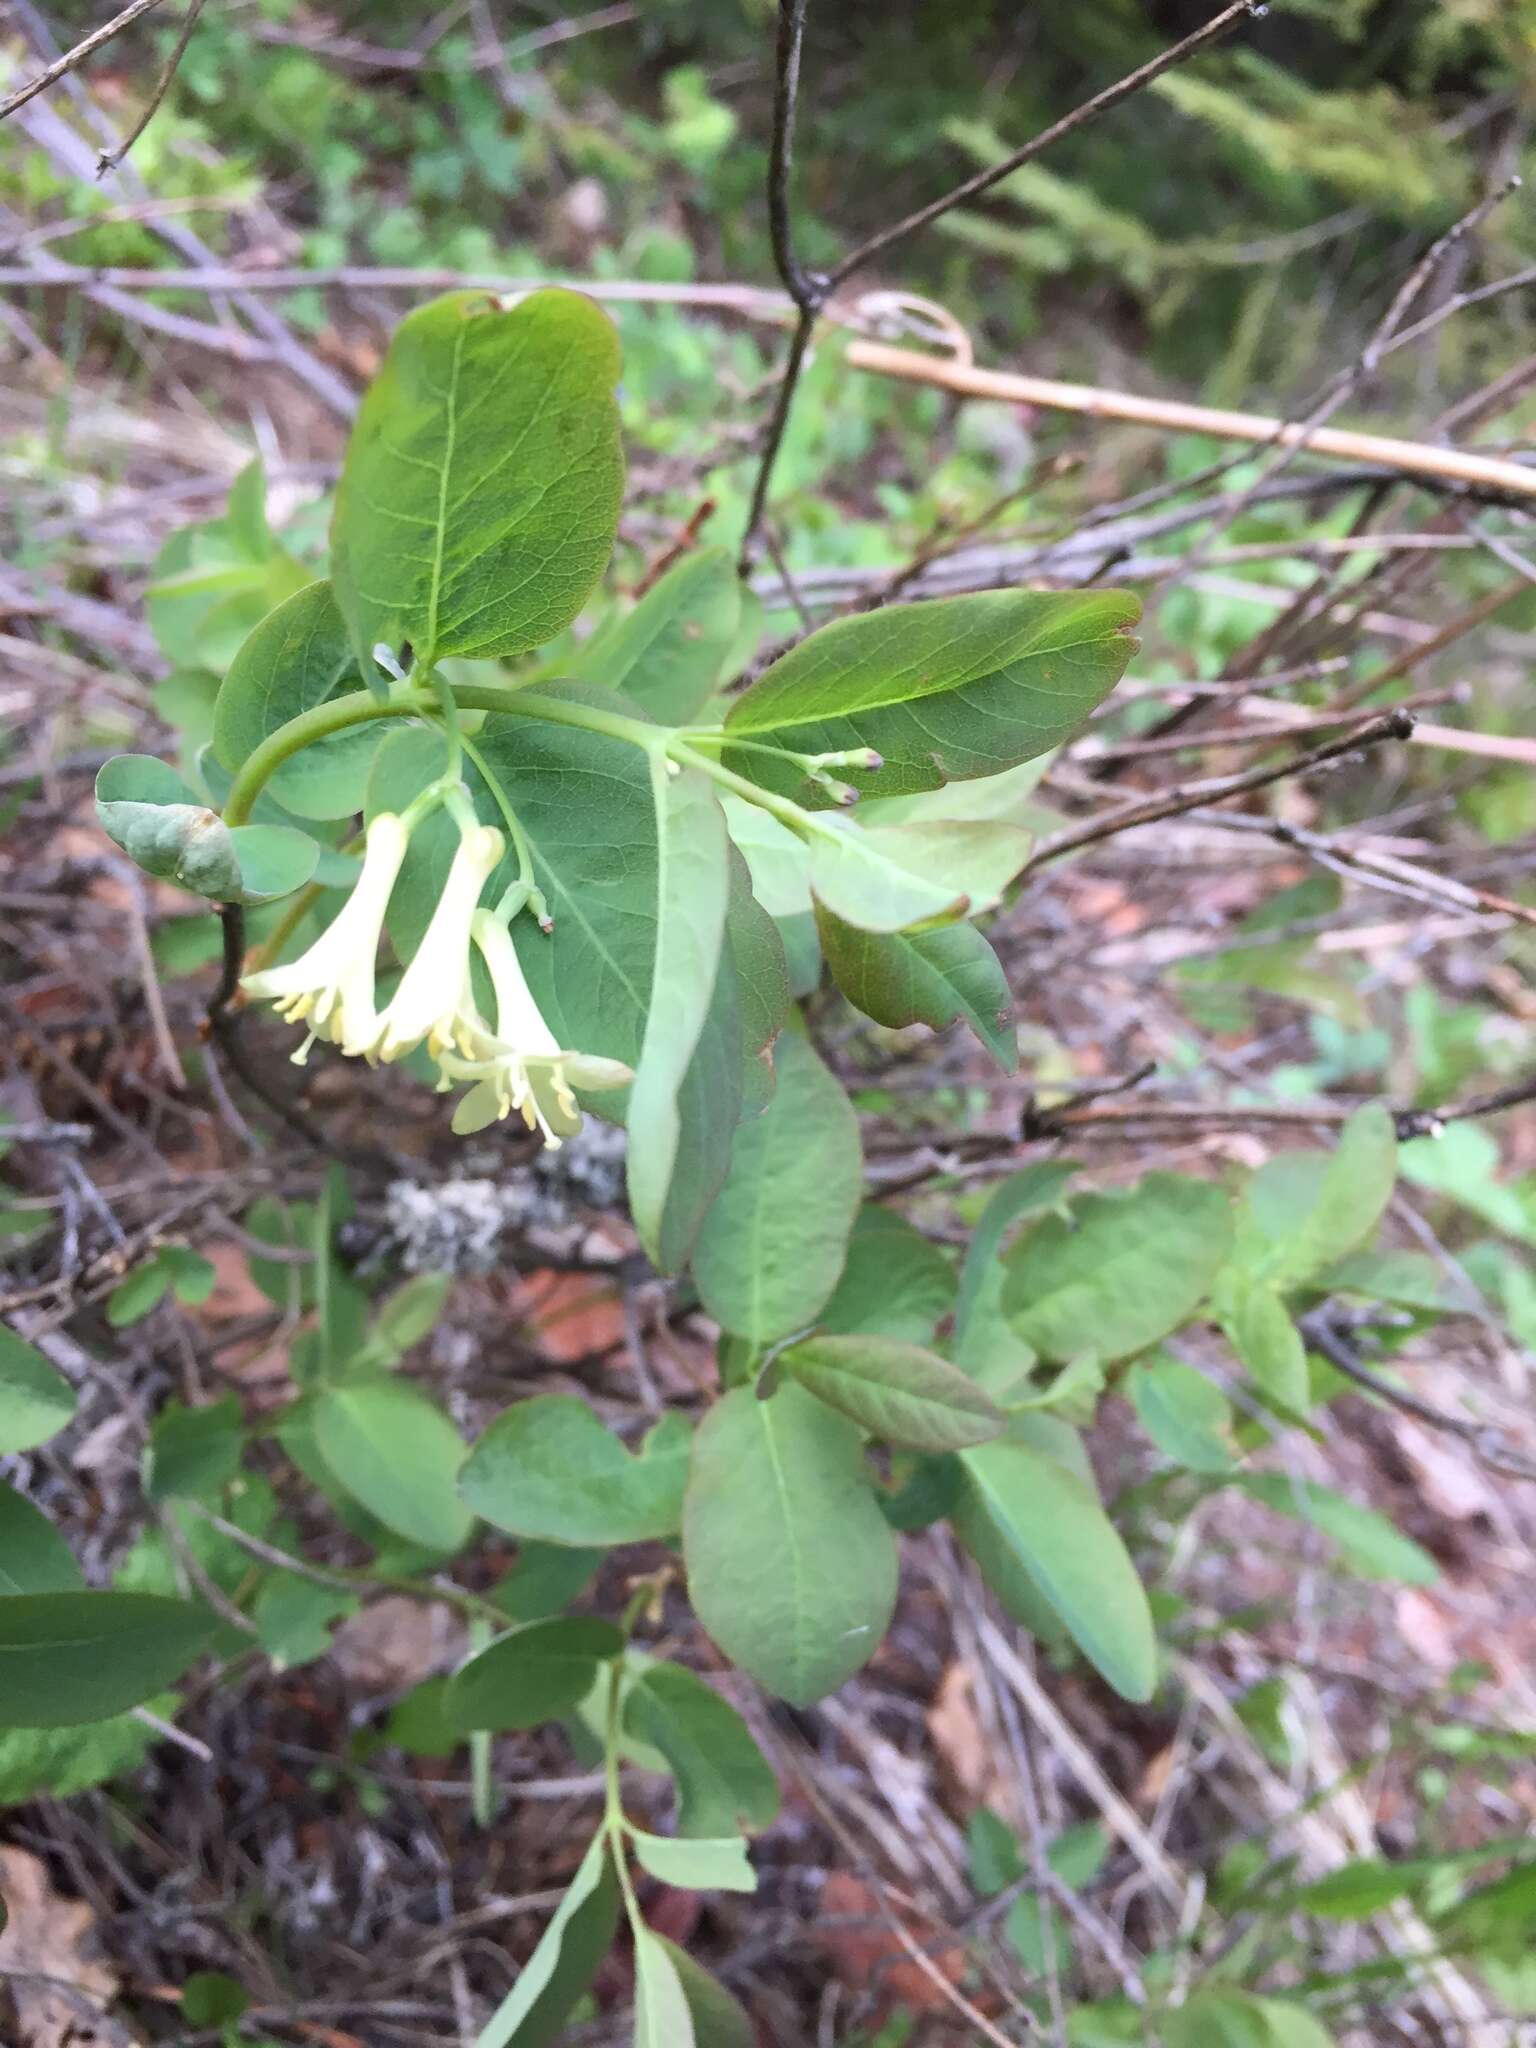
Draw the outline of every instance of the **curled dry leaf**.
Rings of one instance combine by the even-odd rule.
[[[929,1735],[954,1784],[962,1810],[968,1812],[985,1803],[997,1777],[995,1758],[977,1713],[969,1665],[957,1660],[947,1667],[926,1717]]]
[[[822,1938],[836,1972],[847,1986],[864,1992],[879,1986],[879,2013],[882,2019],[894,2013],[927,2014],[948,2009],[940,1985],[912,1959],[912,1948],[922,1946],[930,1955],[938,1976],[955,1985],[964,1977],[967,1959],[962,1946],[938,1947],[933,1944],[933,1928],[921,1919],[906,1924],[910,1948],[881,1911],[879,1898],[871,1886],[850,1872],[833,1871],[822,1888],[820,1911]]]
[[[0,1846],[0,1894],[8,1915],[0,1940],[0,2038],[21,2048],[68,2048],[88,2039],[101,2048],[137,2048],[138,2038],[105,2012],[120,1988],[117,1972],[94,1952],[95,1913],[87,1903],[58,1896],[43,1861],[15,1847]]]
[[[452,1667],[463,1657],[465,1638],[463,1624],[444,1607],[390,1594],[340,1624],[333,1639],[331,1655],[337,1668],[352,1683],[367,1690],[403,1690]]]

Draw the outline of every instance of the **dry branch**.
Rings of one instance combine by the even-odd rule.
[[[1439,484],[1450,484],[1521,499],[1536,498],[1536,466],[1505,458],[1348,429],[1307,427],[1263,415],[1213,408],[977,367],[866,339],[853,340],[843,358],[851,367],[947,390],[961,396],[995,399],[1248,444],[1304,447],[1309,453],[1365,464]]]
[[[843,358],[848,368],[950,391],[955,396],[1005,401],[1154,429],[1252,445],[1298,446],[1308,453],[1499,499],[1536,500],[1536,463],[1346,428],[1314,428],[1268,415],[1206,406],[994,369],[878,341],[861,332],[860,302],[855,298],[823,314],[829,325],[852,332]],[[507,300],[552,284],[612,304],[667,304],[731,314],[780,327],[794,318],[795,307],[788,294],[737,284],[653,284],[645,281],[555,277],[513,278],[488,272],[354,265],[309,270],[301,266],[250,268],[212,263],[188,269],[14,263],[0,266],[0,288],[75,287],[132,294],[167,291],[267,294],[307,288],[418,293],[458,288],[494,291]]]
[[[0,120],[3,120],[53,84],[159,4],[162,0],[133,0],[131,4],[116,16],[86,37],[0,103]]]

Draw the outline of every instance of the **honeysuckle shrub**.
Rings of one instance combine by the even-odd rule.
[[[867,1195],[858,1116],[807,1032],[801,1003],[826,978],[879,1025],[966,1026],[1005,1073],[1018,1060],[1009,983],[978,920],[999,905],[1031,859],[1017,772],[1073,735],[1123,675],[1137,603],[1121,592],[999,590],[842,617],[763,661],[760,620],[725,549],[697,548],[581,639],[569,630],[597,592],[614,542],[623,485],[613,328],[585,297],[549,289],[512,302],[460,291],[408,316],[360,410],[336,500],[328,580],[310,581],[266,528],[259,477],[242,479],[220,531],[173,554],[151,600],[175,646],[225,669],[207,736],[180,764],[125,755],[100,771],[101,827],[147,872],[264,924],[242,964],[246,1004],[275,1011],[298,1062],[351,1059],[432,1078],[458,1134],[513,1120],[557,1149],[593,1118],[625,1129],[628,1208],[644,1252],[719,1324],[719,1383],[699,1419],[669,1411],[632,1445],[573,1394],[540,1393],[506,1407],[473,1443],[399,1362],[441,1313],[446,1281],[424,1273],[378,1295],[336,1252],[350,1193],[334,1167],[315,1206],[259,1203],[246,1229],[309,1263],[253,1260],[253,1277],[295,1320],[292,1399],[260,1424],[387,1575],[468,1615],[474,1648],[433,1705],[450,1741],[579,1718],[606,1758],[603,1810],[572,1886],[479,2048],[549,2041],[627,1916],[636,1948],[638,2041],[661,2048],[748,2040],[735,2002],[641,1916],[633,1869],[681,1886],[752,1890],[746,1835],[774,1820],[779,1789],[743,1718],[696,1672],[635,1645],[650,1586],[616,1619],[567,1612],[609,1550],[659,1542],[675,1551],[697,1621],[724,1656],[773,1694],[802,1708],[840,1685],[877,1650],[895,1607],[902,1535],[946,1522],[1012,1620],[1134,1702],[1156,1693],[1165,1655],[1141,1575],[1100,1497],[1081,1433],[1107,1389],[1126,1397],[1160,1457],[1198,1493],[1232,1486],[1317,1526],[1359,1574],[1423,1584],[1434,1562],[1381,1518],[1335,1493],[1247,1472],[1245,1454],[1330,1393],[1296,1320],[1309,1303],[1340,1293],[1421,1329],[1448,1306],[1431,1262],[1372,1248],[1397,1172],[1392,1118],[1362,1109],[1333,1150],[1290,1154],[1224,1184],[1159,1172],[1118,1193],[1081,1193],[1067,1159],[1003,1174],[958,1256]],[[141,1706],[167,1716],[192,1663],[249,1647],[150,1545],[108,1589],[91,1590],[51,1522],[11,1487],[0,1496],[0,1775],[86,1784],[142,1752]],[[369,1577],[286,1567],[276,1498],[247,1462],[255,1434],[233,1398],[159,1415],[143,1479],[276,1667],[317,1656]],[[27,1451],[68,1423],[74,1394],[34,1345],[0,1332],[0,1452]],[[1168,2020],[1181,2039],[1310,2039],[1295,2008],[1217,1985]],[[195,1301],[213,1273],[188,1247],[168,1246],[122,1282],[111,1318],[131,1323],[170,1290]],[[1194,1323],[1220,1327],[1246,1384],[1246,1412],[1169,1342]],[[641,1830],[621,1798],[621,1760],[672,1775],[674,1833]],[[444,1576],[489,1527],[519,1540],[519,1563],[487,1594]],[[1135,2039],[1111,2001],[1095,2039]]]

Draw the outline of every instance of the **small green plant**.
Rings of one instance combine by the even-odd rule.
[[[313,1206],[260,1203],[246,1215],[255,1281],[296,1322],[293,1398],[252,1431],[234,1398],[159,1414],[142,1476],[157,1517],[106,1591],[91,1591],[48,1519],[5,1488],[0,1787],[85,1785],[131,1764],[195,1658],[261,1649],[277,1670],[324,1653],[332,1626],[378,1584],[458,1607],[473,1630],[467,1661],[398,1708],[390,1737],[433,1754],[467,1741],[488,1816],[490,1735],[567,1720],[599,1745],[607,1788],[599,1823],[563,1902],[478,2048],[550,2040],[627,1918],[635,1947],[638,2043],[663,2048],[747,2039],[735,2001],[641,1915],[633,1869],[683,1888],[753,1890],[747,1836],[776,1815],[776,1779],[740,1715],[699,1675],[642,1647],[657,1582],[646,1578],[618,1620],[564,1612],[606,1552],[645,1542],[674,1548],[695,1616],[722,1653],[774,1695],[806,1707],[875,1654],[893,1613],[901,1535],[946,1521],[1011,1617],[1132,1702],[1151,1699],[1179,1636],[1176,1610],[1158,1622],[1125,1537],[1103,1508],[1081,1434],[1107,1392],[1123,1395],[1188,1498],[1226,1487],[1317,1527],[1356,1574],[1425,1584],[1435,1563],[1381,1516],[1330,1490],[1248,1470],[1246,1452],[1309,1416],[1335,1385],[1306,1331],[1321,1303],[1394,1304],[1422,1325],[1443,1306],[1431,1262],[1372,1248],[1399,1166],[1392,1116],[1362,1109],[1331,1152],[1293,1152],[1227,1184],[1159,1172],[1118,1193],[1075,1192],[1072,1162],[1037,1163],[1001,1180],[958,1259],[867,1194],[857,1115],[808,1035],[794,995],[829,973],[851,1004],[882,1024],[965,1022],[1005,1069],[1017,1057],[1006,978],[975,922],[1029,862],[1030,837],[985,802],[1079,727],[1124,669],[1135,602],[1121,595],[995,591],[837,621],[760,667],[730,558],[702,549],[579,645],[566,636],[608,561],[621,495],[613,331],[587,300],[548,290],[511,305],[460,292],[407,318],[361,411],[336,500],[329,578],[291,590],[249,475],[216,538],[177,552],[159,602],[276,605],[250,620],[181,771],[144,756],[109,761],[97,784],[102,828],[147,871],[216,903],[239,943],[245,906],[277,906],[243,988],[305,1035],[295,1043],[430,1078],[465,1134],[514,1116],[556,1148],[591,1114],[625,1123],[630,1214],[656,1269],[683,1277],[719,1328],[719,1391],[699,1420],[671,1410],[632,1448],[575,1394],[537,1393],[496,1415],[473,1445],[400,1362],[441,1314],[447,1281],[421,1275],[375,1301],[336,1250],[351,1198],[337,1166]],[[1151,1970],[1164,2041],[1320,2042],[1319,2022],[1213,1952],[1193,1992]],[[362,1571],[311,1567],[247,1453],[268,1434],[374,1561]],[[73,1413],[72,1391],[32,1344],[3,1334],[0,1451],[44,1443]],[[213,1267],[169,1241],[125,1274],[107,1304],[116,1325],[207,1293]],[[1032,1970],[1071,1945],[1062,1913],[1038,1895],[1013,1909],[1008,1937]],[[675,1833],[640,1829],[621,1799],[621,1763],[672,1775]],[[491,1527],[518,1539],[519,1563],[485,1594],[442,1577]],[[1024,1875],[1020,1846],[985,1815],[972,1835],[977,1890],[999,1894]],[[1183,1334],[1214,1322],[1227,1337],[1243,1403],[1184,1354]],[[1435,1863],[1448,1934],[1482,1940],[1477,1891]],[[1059,1885],[1087,1883],[1105,1843],[1081,1828],[1050,1846]],[[1084,2005],[1074,2040],[1146,2039],[1134,2006]],[[198,2010],[237,2037],[240,1988],[212,1978]],[[1344,1910],[1264,1883],[1286,1910]],[[184,1592],[185,1556],[219,1605]],[[362,1752],[343,1765],[374,1800]]]

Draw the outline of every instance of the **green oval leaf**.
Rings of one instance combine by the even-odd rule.
[[[432,1551],[447,1554],[462,1548],[473,1528],[473,1517],[457,1496],[456,1482],[466,1449],[450,1421],[432,1401],[408,1380],[377,1379],[326,1387],[315,1398],[311,1413],[315,1445],[338,1483],[389,1530]]]
[[[305,885],[315,873],[322,852],[318,844],[303,831],[288,825],[254,824],[233,828],[228,834],[239,867],[239,900],[250,907],[286,897]]]
[[[743,1828],[761,1829],[773,1823],[781,1801],[777,1781],[744,1720],[704,1679],[676,1663],[646,1666],[630,1685],[625,1699],[625,1727],[629,1733],[659,1751],[672,1769],[677,1788],[677,1831],[683,1836],[722,1836]]]
[[[127,1328],[149,1314],[172,1288],[173,1274],[167,1263],[156,1254],[126,1274],[108,1297],[105,1317],[112,1328]]]
[[[1384,1106],[1371,1103],[1348,1119],[1333,1153],[1302,1152],[1278,1154],[1255,1174],[1244,1195],[1239,1254],[1253,1273],[1284,1293],[1304,1283],[1365,1244],[1375,1231],[1391,1197],[1397,1173],[1397,1145],[1393,1118]]]
[[[1014,826],[991,822],[949,821],[899,827],[862,827],[849,817],[821,820],[810,844],[809,882],[818,901],[846,924],[871,933],[895,933],[910,927],[949,921],[997,906],[1006,887],[1027,862],[1033,840]]]
[[[459,1496],[474,1512],[511,1533],[551,1543],[593,1548],[666,1538],[679,1528],[689,1452],[688,1429],[660,1425],[636,1457],[579,1397],[550,1394],[519,1401],[496,1418],[477,1441],[459,1477]]]
[[[651,761],[651,785],[657,825],[658,864],[655,955],[645,1032],[626,1118],[629,1140],[627,1173],[631,1212],[643,1246],[661,1265],[663,1221],[682,1137],[681,1088],[708,1018],[725,938],[730,875],[726,824],[708,777],[696,770],[669,773],[670,764],[658,755]]]
[[[407,642],[424,663],[450,655],[491,659],[519,654],[555,638],[576,616],[605,569],[616,529],[623,471],[615,397],[620,357],[615,329],[593,302],[567,290],[541,290],[506,311],[484,292],[454,292],[414,311],[398,326],[381,369],[364,398],[345,458],[332,529],[334,589],[365,675],[373,675],[372,649],[381,642],[398,654]]]
[[[692,2022],[694,2048],[755,2048],[759,2038],[751,2019],[733,1995],[677,1945],[660,1934],[651,1935],[672,1961]]]
[[[0,1596],[78,1591],[85,1589],[81,1570],[61,1535],[45,1514],[14,1488],[0,1481]]]
[[[1386,1516],[1324,1486],[1282,1473],[1243,1473],[1230,1482],[1274,1511],[1311,1523],[1334,1542],[1346,1567],[1367,1579],[1422,1585],[1436,1584],[1441,1574],[1433,1557],[1415,1541],[1402,1533]]]
[[[1157,1677],[1156,1639],[1146,1596],[1125,1546],[1088,1485],[1034,1447],[1009,1437],[961,1453],[969,1482],[985,1503],[994,1526],[1089,1661],[1123,1697],[1140,1702],[1151,1697]]]
[[[173,1400],[156,1416],[145,1457],[144,1488],[150,1500],[161,1501],[182,1497],[215,1501],[238,1472],[246,1434],[238,1397],[231,1393],[214,1403],[192,1408]]]
[[[843,1274],[819,1317],[822,1333],[879,1335],[919,1344],[930,1340],[938,1323],[956,1301],[956,1279],[947,1254],[895,1210],[868,1202],[859,1211],[848,1245]]]
[[[601,1662],[623,1653],[624,1635],[614,1624],[587,1616],[539,1621],[499,1637],[471,1659],[451,1678],[444,1701],[448,1724],[462,1734],[478,1730],[507,1731],[527,1729],[570,1713],[590,1691]]]
[[[1002,1433],[1007,1419],[991,1398],[944,1358],[920,1346],[877,1336],[815,1336],[780,1354],[780,1367],[820,1400],[850,1418],[875,1437],[899,1446],[936,1453],[983,1443]]]
[[[636,1994],[634,2048],[696,2048],[691,2013],[680,1976],[670,1952],[656,1935],[642,1925],[635,1932]]]
[[[805,1040],[786,1031],[775,1044],[775,1093],[765,1112],[736,1133],[728,1177],[705,1221],[694,1255],[693,1273],[706,1309],[725,1329],[763,1344],[809,1325],[835,1289],[862,1190],[862,1165],[857,1120],[845,1093]]]
[[[1303,1418],[1310,1403],[1310,1379],[1303,1336],[1273,1286],[1256,1279],[1234,1264],[1222,1275],[1216,1289],[1216,1305],[1225,1334],[1264,1398],[1285,1416]]]
[[[36,1448],[64,1428],[75,1412],[77,1398],[72,1388],[36,1347],[0,1323],[0,1456]]]
[[[1160,1351],[1147,1360],[1131,1364],[1123,1387],[1149,1437],[1166,1455],[1189,1470],[1213,1474],[1229,1474],[1236,1459],[1231,1439],[1232,1409],[1225,1395],[1204,1373]]]
[[[757,1877],[748,1858],[746,1841],[738,1836],[715,1838],[685,1838],[656,1836],[634,1829],[630,1835],[638,1861],[649,1873],[665,1883],[693,1890],[726,1890],[752,1894],[757,1888]]]
[[[710,546],[687,555],[664,574],[630,612],[600,629],[580,649],[570,673],[621,690],[661,723],[680,725],[693,720],[706,702],[737,636],[742,607],[741,588],[730,549]]]
[[[1086,1195],[1073,1203],[1070,1219],[1047,1216],[1024,1237],[1008,1259],[1002,1304],[1017,1333],[1045,1359],[1064,1364],[1080,1353],[1092,1353],[1105,1363],[1128,1357],[1160,1340],[1192,1315],[1208,1294],[1232,1241],[1229,1202],[1218,1187],[1182,1176],[1151,1173],[1129,1192]]]
[[[609,1857],[607,1833],[600,1831],[589,1847],[545,1933],[519,1973],[511,1991],[476,2040],[475,2048],[549,2048],[558,2036],[572,2007],[590,1984],[613,1939],[619,1912],[620,1888]]]
[[[284,724],[358,683],[357,660],[330,582],[319,580],[294,594],[265,617],[242,644],[221,685],[215,705],[212,739],[216,757],[228,773],[235,774],[261,743]],[[383,735],[380,725],[367,725],[326,736],[283,762],[266,785],[268,794],[295,816],[319,820],[342,819],[362,809],[369,766]]]
[[[0,1728],[56,1728],[107,1719],[150,1697],[184,1672],[215,1630],[215,1617],[206,1609],[156,1595],[122,1592],[61,1591],[30,1593],[0,1600]]]
[[[1140,607],[1128,594],[991,591],[882,610],[830,623],[779,658],[737,699],[727,719],[727,731],[809,754],[872,746],[886,763],[880,771],[840,770],[853,785],[874,796],[896,796],[939,787],[949,780],[993,775],[1049,750],[1071,736],[1119,679],[1136,645],[1127,632]],[[814,809],[832,799],[789,762],[742,750],[725,756],[735,770]]]
[[[166,764],[147,756],[119,756],[104,764],[97,777],[95,792],[97,817],[105,833],[147,873],[214,900],[236,900],[241,890],[240,867],[232,836],[217,813],[199,801],[177,773]]]
[[[857,1428],[790,1383],[765,1402],[745,1386],[728,1393],[706,1417],[696,1436],[682,1531],[691,1597],[700,1622],[726,1655],[782,1698],[802,1707],[837,1687],[873,1653],[889,1622],[896,1596],[896,1545],[865,1476]]]
[[[1185,2004],[1162,2015],[1158,2025],[1166,2048],[1332,2048],[1332,2035],[1301,2006],[1221,1986],[1197,1988]]]
[[[846,999],[872,1020],[894,1029],[917,1022],[942,1032],[958,1021],[966,1021],[1006,1074],[1017,1070],[1018,1057],[1012,996],[1000,962],[988,941],[972,924],[960,923],[928,931],[880,935],[848,925],[823,905],[817,910],[817,925],[828,970]]]

